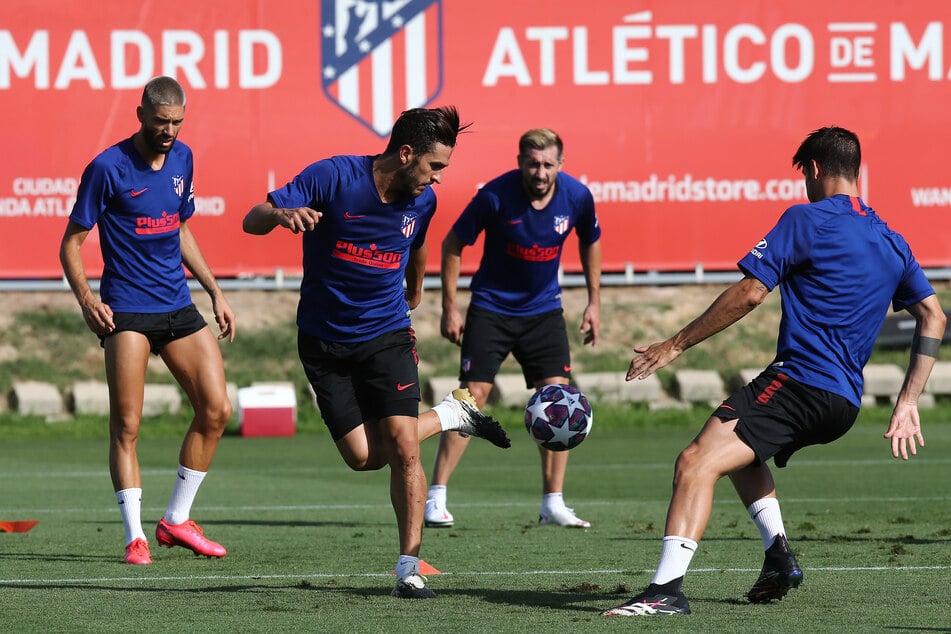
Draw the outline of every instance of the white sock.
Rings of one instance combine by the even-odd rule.
[[[543,495],[542,504],[542,512],[556,510],[566,507],[565,506],[562,492],[547,493]]]
[[[411,575],[418,574],[418,569],[419,559],[420,558],[401,554],[398,559],[396,566],[396,576],[398,580],[402,580]]]
[[[122,518],[125,531],[125,544],[127,545],[138,538],[147,540],[141,524],[141,506],[142,488],[131,488],[122,490],[115,493],[119,508]]]
[[[664,536],[660,562],[652,580],[654,584],[661,585],[685,575],[698,545],[695,541],[688,538],[676,536]]]
[[[207,472],[195,471],[179,465],[175,484],[172,495],[164,515],[166,522],[173,524],[180,524],[188,520],[190,516],[190,510],[196,496],[199,487]]]
[[[786,535],[778,500],[774,497],[764,497],[750,505],[748,509],[749,515],[759,530],[764,545],[764,549],[768,549],[773,543],[777,535]]]
[[[434,500],[441,506],[445,506],[447,497],[447,489],[446,485],[431,485],[428,487],[427,498]]]
[[[438,417],[442,431],[449,431],[458,429],[460,425],[456,409],[450,401],[453,398],[451,393],[431,409],[436,412]]]

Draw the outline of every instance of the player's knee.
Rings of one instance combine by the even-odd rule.
[[[195,408],[195,421],[201,429],[207,432],[215,432],[221,435],[229,422],[233,413],[233,406],[228,398],[222,398],[204,404]]]
[[[137,442],[139,434],[139,427],[138,420],[133,421],[123,421],[113,422],[111,426],[110,433],[113,443],[120,446],[134,447]]]
[[[698,449],[695,445],[690,445],[679,454],[675,463],[674,476],[674,486],[682,485],[688,483],[694,478],[698,477],[702,471],[702,465],[700,453]]]

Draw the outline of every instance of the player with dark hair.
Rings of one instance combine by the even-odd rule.
[[[397,517],[400,550],[393,595],[402,598],[434,598],[419,570],[426,485],[419,459],[419,442],[442,431],[453,430],[486,438],[500,447],[510,444],[499,424],[478,412],[469,393],[458,389],[429,411],[419,416],[420,392],[414,334],[409,311],[420,303],[426,260],[426,234],[437,204],[432,185],[440,183],[453,153],[458,133],[465,130],[454,107],[406,110],[396,121],[385,153],[375,156],[336,156],[313,163],[282,188],[268,194],[267,201],[254,206],[244,218],[244,231],[263,236],[279,226],[303,235],[303,277],[297,318],[299,355],[306,374],[316,394],[320,412],[343,459],[351,469],[362,471],[390,467],[391,499]]]
[[[600,322],[600,288],[601,258],[600,231],[592,195],[584,184],[563,172],[563,142],[552,129],[532,129],[519,139],[518,168],[499,176],[482,187],[462,213],[442,243],[442,336],[461,346],[460,382],[471,392],[480,408],[486,403],[499,368],[510,352],[520,364],[527,387],[537,389],[546,384],[568,384],[571,378],[569,346],[558,278],[563,243],[573,229],[577,235],[589,299],[580,324],[585,344],[596,344]],[[543,492],[538,523],[585,529],[591,524],[579,518],[564,502],[563,491],[569,453],[540,448]],[[467,439],[458,435],[442,435],[426,506],[427,527],[452,526],[455,519],[446,507],[448,481],[467,447]],[[458,307],[456,297],[463,247],[472,246],[484,230],[485,238],[482,259],[470,285],[471,298],[464,322]]]
[[[184,120],[185,94],[179,83],[170,77],[156,77],[146,84],[137,114],[141,127],[133,136],[103,151],[85,168],[59,252],[65,275],[80,305],[87,325],[102,340],[110,398],[110,471],[125,529],[127,564],[151,564],[149,545],[141,524],[141,479],[136,449],[143,408],[145,377],[149,353],[160,355],[185,392],[195,413],[180,450],[178,473],[171,499],[156,529],[156,538],[162,546],[183,546],[202,556],[223,557],[226,548],[204,537],[202,528],[189,518],[191,507],[233,410],[227,392],[221,352],[207,324],[193,304],[182,264],[210,295],[221,339],[235,340],[235,317],[186,223],[195,211],[193,188],[193,160],[190,148],[176,140]],[[93,226],[97,224],[104,265],[100,287],[101,301],[92,293],[82,262],[81,247]]]
[[[832,442],[850,430],[861,405],[864,369],[889,308],[909,311],[917,320],[909,365],[886,432],[894,456],[907,460],[923,444],[917,402],[933,367],[947,321],[932,288],[903,237],[892,230],[859,198],[857,182],[862,155],[856,134],[838,127],[825,127],[810,133],[793,156],[793,165],[803,173],[809,203],[791,206],[759,243],[737,263],[745,277],[722,293],[704,313],[668,340],[636,348],[626,379],[643,379],[675,360],[683,351],[730,326],[761,304],[777,285],[781,288],[782,312],[775,359],[756,379],[730,396],[713,413],[697,436],[677,458],[660,562],[649,587],[629,601],[603,613],[608,617],[691,613],[681,584],[710,517],[715,482],[727,475],[761,535],[765,551],[764,567],[747,596],[754,604],[780,599],[803,582],[803,572],[788,542],[768,460],[781,469],[795,452],[807,446]]]

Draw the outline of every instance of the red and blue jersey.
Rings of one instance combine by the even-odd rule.
[[[573,229],[582,244],[591,244],[600,239],[600,229],[592,195],[586,186],[576,179],[561,172],[557,174],[554,195],[544,209],[535,209],[523,188],[520,170],[512,170],[492,180],[480,189],[454,224],[452,230],[463,243],[471,246],[484,230],[485,236],[482,258],[470,285],[472,305],[504,314],[527,316],[541,314],[561,307],[561,290],[557,280],[563,244]]]
[[[104,264],[100,285],[101,300],[117,312],[161,313],[180,309],[193,303],[183,268],[179,228],[194,212],[192,151],[184,144],[177,140],[167,155],[161,169],[153,170],[140,155],[130,137],[103,151],[84,169],[70,220],[88,229],[98,225],[99,240]]]
[[[802,383],[837,394],[860,407],[863,388],[863,370],[890,305],[897,312],[932,295],[934,291],[903,237],[890,229],[884,221],[858,198],[842,195],[836,195],[814,203],[796,205],[788,209],[760,243],[738,262],[740,269],[755,277],[771,290],[779,284],[782,298],[782,315],[774,364],[780,365],[785,373]]]
[[[299,328],[311,335],[328,341],[345,342],[366,341],[387,332],[410,327],[409,308],[406,301],[403,282],[411,251],[422,247],[436,207],[436,197],[431,187],[426,187],[422,194],[392,203],[382,203],[373,178],[373,156],[335,156],[309,165],[285,186],[269,194],[270,200],[280,208],[310,207],[323,214],[315,229],[303,234],[303,276],[297,322]]]

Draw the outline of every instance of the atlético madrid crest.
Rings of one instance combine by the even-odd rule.
[[[388,136],[397,117],[405,110],[429,105],[442,90],[442,0],[321,0],[322,86],[325,94],[341,108],[381,137]]]

